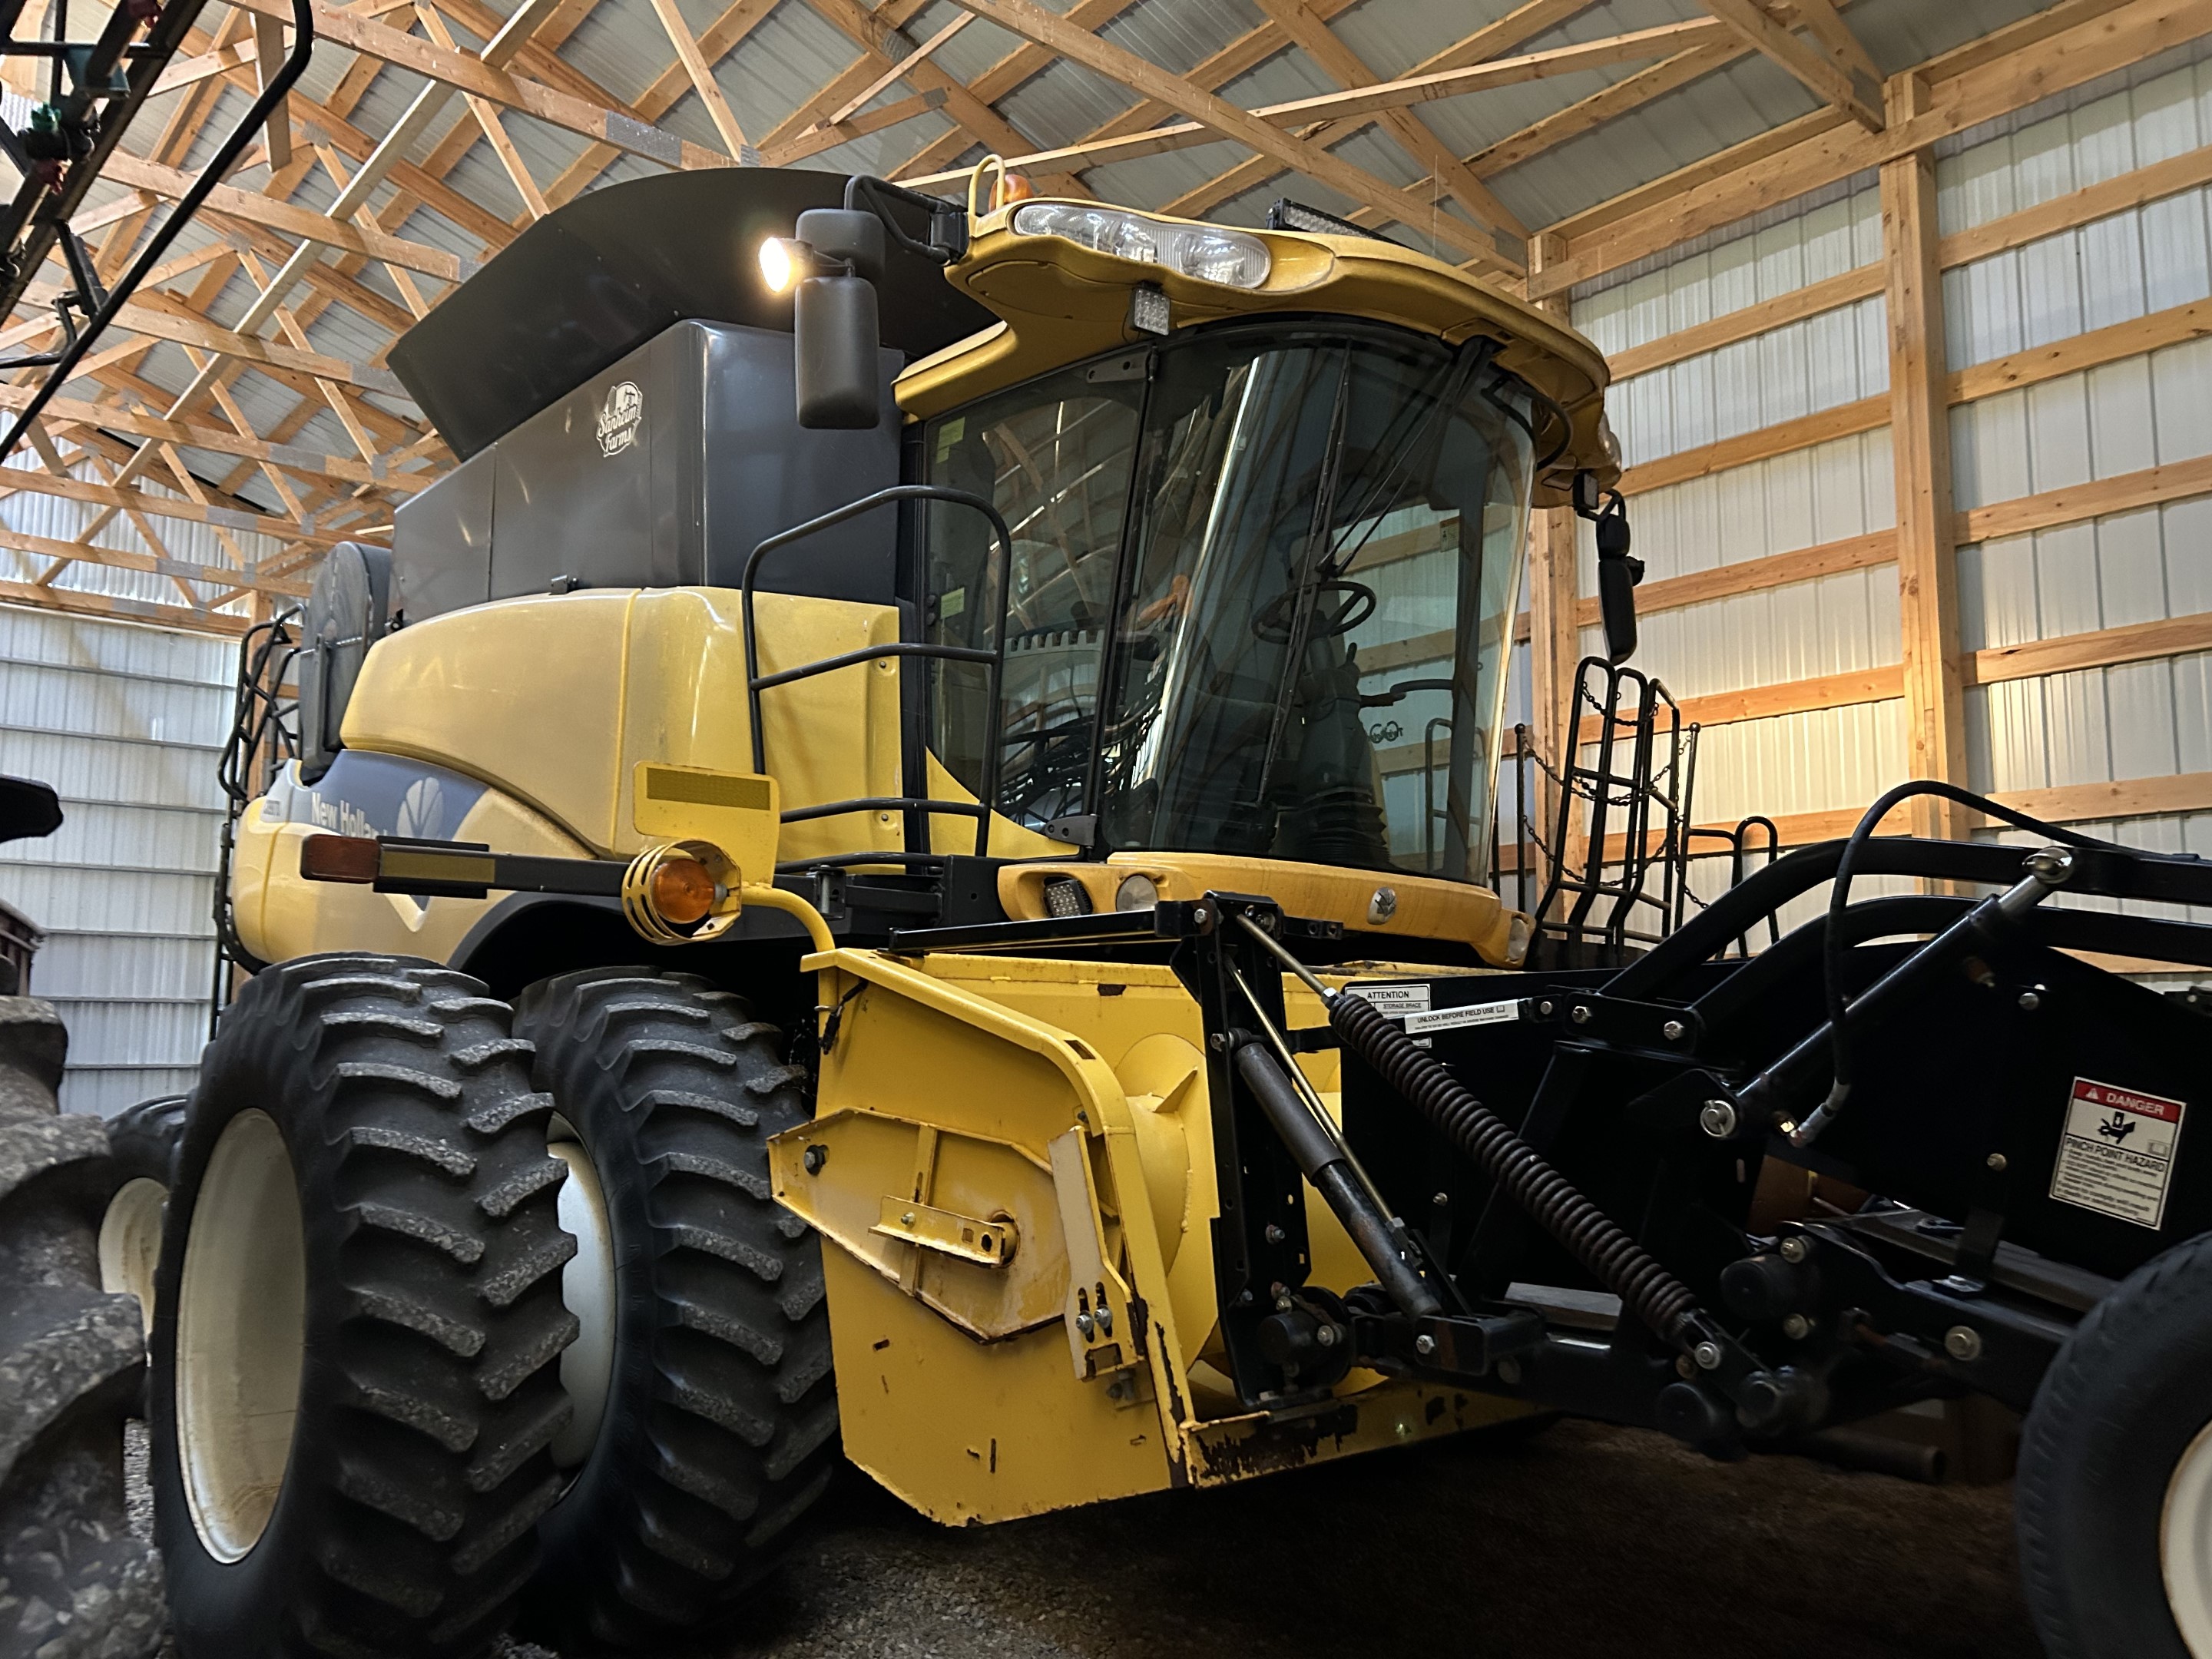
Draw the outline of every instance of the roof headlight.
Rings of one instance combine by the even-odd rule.
[[[1189,277],[1244,289],[1258,289],[1267,278],[1272,260],[1266,243],[1256,236],[1214,226],[1178,223],[1121,210],[1065,202],[1032,202],[1017,208],[1011,226],[1017,234],[1057,236],[1103,253],[1140,263],[1158,264]]]

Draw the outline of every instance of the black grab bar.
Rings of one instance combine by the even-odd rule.
[[[910,657],[984,663],[988,668],[987,704],[990,722],[979,799],[975,805],[903,797],[870,797],[784,811],[782,822],[799,822],[866,811],[903,809],[977,818],[976,856],[986,855],[1000,766],[1001,683],[1004,662],[1004,621],[1013,554],[1011,530],[993,502],[973,493],[929,484],[899,484],[878,491],[759,542],[746,558],[740,585],[742,625],[746,660],[752,764],[757,770],[766,772],[763,690],[878,659]],[[882,506],[913,500],[935,500],[978,511],[988,518],[1002,555],[993,616],[997,647],[988,650],[907,641],[845,653],[771,674],[758,673],[755,606],[757,572],[765,555]]]

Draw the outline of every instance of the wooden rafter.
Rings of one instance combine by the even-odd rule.
[[[1851,73],[1827,53],[1802,40],[1762,9],[1753,0],[1702,0],[1706,9],[1743,38],[1752,46],[1802,83],[1818,97],[1845,112],[1868,130],[1880,131],[1885,122],[1877,100],[1869,98]]]

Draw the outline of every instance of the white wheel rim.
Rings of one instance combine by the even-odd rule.
[[[305,1344],[305,1271],[303,1229],[293,1166],[278,1127],[265,1113],[249,1109],[233,1118],[216,1142],[192,1213],[179,1294],[175,1375],[179,1452],[184,1489],[196,1529],[209,1553],[225,1563],[240,1559],[258,1543],[281,1492],[293,1437]]]
[[[2212,1423],[2196,1436],[2178,1462],[2169,1480],[2161,1516],[2160,1536],[2161,1569],[2170,1610],[2192,1659],[2212,1659]]]
[[[562,1288],[564,1304],[579,1322],[579,1334],[562,1354],[559,1376],[574,1408],[570,1420],[551,1443],[552,1460],[561,1469],[576,1469],[588,1458],[598,1437],[611,1387],[615,1342],[614,1252],[604,1190],[587,1152],[565,1120],[555,1118],[548,1150],[568,1167],[557,1201],[559,1224],[576,1239],[577,1252],[562,1269]]]
[[[144,1330],[150,1335],[153,1320],[155,1270],[158,1261],[167,1193],[163,1183],[143,1176],[127,1182],[112,1199],[103,1218],[98,1244],[103,1290],[112,1294],[130,1293],[139,1301]]]

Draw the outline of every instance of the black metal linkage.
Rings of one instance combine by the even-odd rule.
[[[867,810],[905,809],[975,816],[977,819],[976,856],[988,855],[991,816],[997,794],[1001,752],[1000,739],[1004,620],[1013,553],[1010,528],[993,502],[979,495],[933,484],[901,484],[878,491],[760,542],[747,557],[740,584],[741,612],[748,678],[748,701],[753,766],[766,772],[764,726],[761,694],[764,690],[882,658],[923,658],[982,663],[988,666],[987,704],[990,721],[977,805],[901,798],[855,799],[783,811],[782,822],[796,822]],[[998,590],[991,614],[1001,643],[991,650],[903,641],[877,647],[846,653],[769,675],[756,673],[758,660],[755,604],[757,572],[766,555],[878,507],[916,500],[933,500],[979,511],[988,518],[1001,550]]]
[[[1608,994],[1637,997],[1657,996],[1674,976],[1709,959],[1781,906],[1834,877],[1845,842],[1837,840],[1800,849],[1754,872],[1644,956],[1624,969],[1607,988]],[[2075,870],[2065,886],[2066,893],[2212,906],[2212,862],[2191,857],[2076,848]],[[1860,876],[1887,874],[1996,886],[2008,885],[2019,878],[2027,848],[2005,843],[1936,841],[1901,837],[1877,837],[1863,845],[1856,865]],[[2146,925],[2148,919],[2114,916],[2109,921],[2123,929]]]
[[[1009,950],[1154,939],[1167,937],[1158,925],[1152,909],[962,926],[892,930],[887,945],[894,953],[912,954],[938,951]]]

